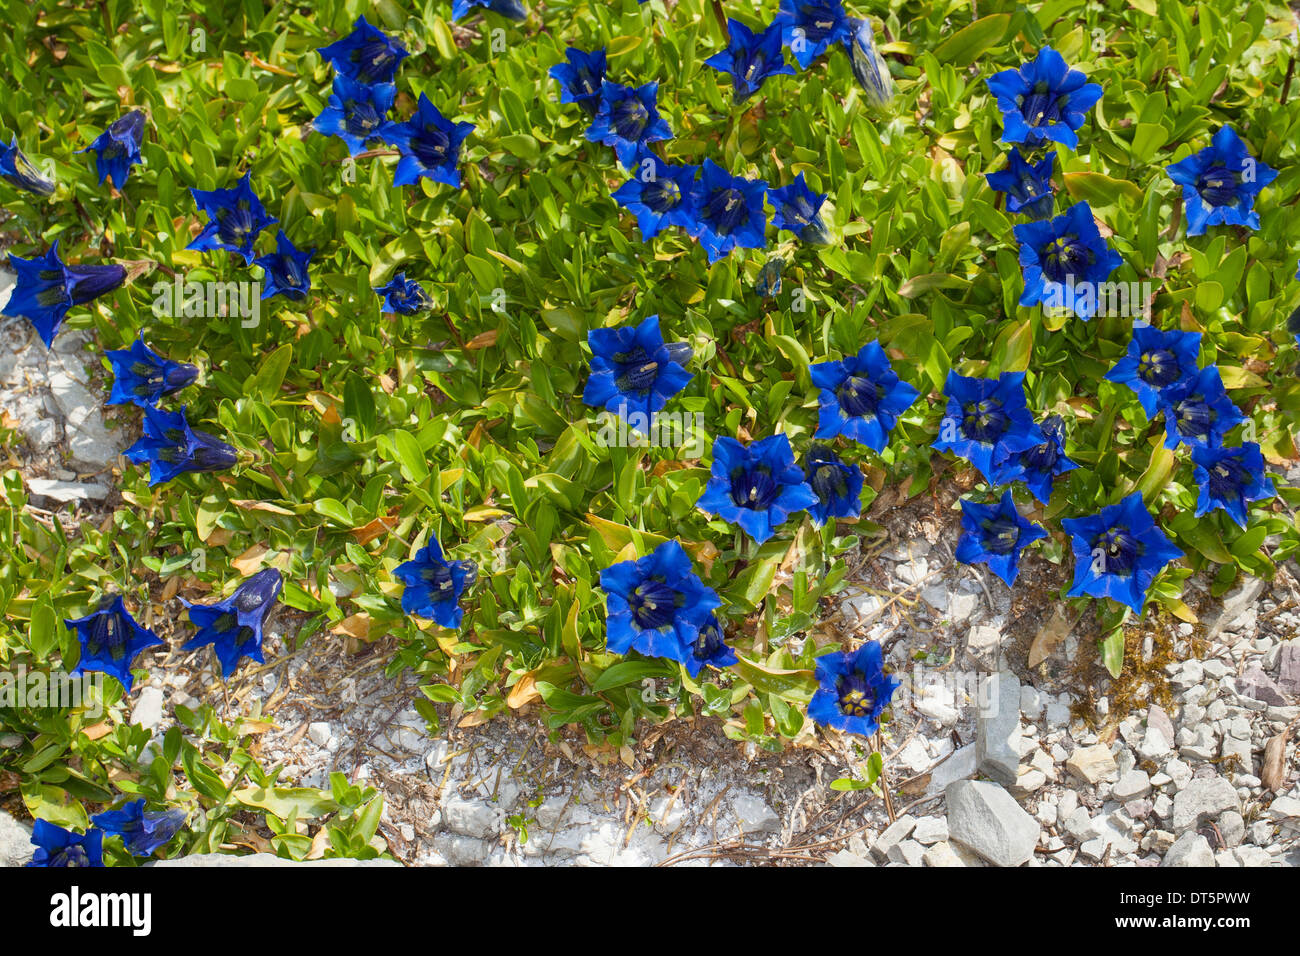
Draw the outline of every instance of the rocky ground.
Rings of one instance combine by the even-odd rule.
[[[455,712],[435,740],[411,705],[417,681],[384,676],[391,649],[381,642],[359,649],[337,640],[292,641],[293,620],[273,618],[264,667],[242,671],[223,695],[228,715],[258,713],[273,726],[257,744],[264,762],[285,765],[284,781],[321,787],[333,770],[381,789],[387,801],[381,830],[395,858],[410,865],[728,865],[745,863],[946,866],[1209,866],[1300,865],[1300,770],[1294,737],[1300,726],[1300,571],[1289,562],[1269,584],[1253,580],[1217,600],[1195,576],[1185,595],[1198,624],[1151,613],[1128,637],[1129,668],[1113,682],[1097,660],[1093,614],[1075,621],[1055,608],[1066,571],[1036,555],[1027,556],[1016,588],[952,558],[960,524],[952,506],[959,492],[950,482],[905,504],[888,488],[870,509],[887,534],[856,554],[849,587],[825,616],[818,639],[879,639],[903,683],[883,742],[888,795],[831,789],[831,781],[859,774],[867,754],[859,741],[807,732],[778,755],[728,740],[716,719],[645,729],[638,749],[621,755],[590,750],[580,734],[548,731],[528,708],[482,726],[464,726]],[[64,332],[48,352],[20,320],[0,319],[0,426],[18,430],[17,459],[39,512],[103,509],[115,501],[110,471],[131,436],[105,424],[101,374],[83,335]],[[148,662],[154,678],[138,690],[131,718],[162,735],[176,706],[221,693],[206,655],[164,651]],[[0,864],[26,860],[26,825],[0,812]],[[0,301],[9,283],[0,273]]]

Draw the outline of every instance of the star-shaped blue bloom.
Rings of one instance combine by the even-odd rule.
[[[794,460],[788,437],[784,434],[777,434],[745,446],[730,437],[719,437],[714,441],[711,477],[696,505],[704,512],[741,527],[759,545],[769,539],[791,514],[810,509],[818,503],[818,498]]]
[[[715,635],[712,629],[718,625],[713,613],[721,604],[719,597],[694,573],[689,556],[675,539],[660,544],[649,556],[616,564],[600,571],[600,586],[606,592],[607,651],[625,655],[632,649],[646,656],[664,658],[683,663],[695,674],[721,652],[710,643],[714,640],[721,641],[720,628]],[[698,647],[708,656],[703,660],[694,653]],[[702,641],[700,631],[708,628],[709,632]]]
[[[601,87],[601,94],[593,120],[584,135],[590,141],[613,147],[623,167],[630,170],[647,146],[653,142],[673,139],[673,133],[657,109],[657,81],[647,83],[638,88],[629,87],[603,80]]]
[[[915,388],[899,379],[880,344],[874,341],[863,346],[856,355],[810,365],[812,383],[819,388],[819,421],[815,438],[830,439],[842,434],[878,452],[884,451],[899,416],[914,403],[919,394]]]
[[[198,376],[198,368],[191,364],[175,362],[160,356],[146,345],[141,335],[127,350],[107,350],[106,355],[113,369],[114,380],[107,404],[135,404],[141,407],[156,406],[163,396],[177,392],[192,383]]]
[[[282,229],[277,232],[275,253],[253,259],[253,264],[261,267],[264,271],[262,299],[267,299],[277,295],[282,295],[292,300],[304,300],[311,288],[308,266],[316,251],[315,247],[306,251],[298,249]]]
[[[1195,378],[1199,372],[1199,354],[1201,333],[1174,329],[1163,331],[1149,324],[1135,324],[1126,354],[1105,374],[1105,379],[1126,385],[1135,392],[1148,418],[1154,418],[1160,406],[1166,402],[1165,397],[1170,390]]]
[[[693,376],[683,366],[690,359],[692,350],[684,343],[665,344],[657,315],[646,317],[637,327],[602,328],[589,330],[588,343],[592,350],[591,375],[583,392],[583,402],[606,409],[648,434],[653,415],[664,407],[669,399],[684,389]]]
[[[250,264],[254,256],[254,243],[261,230],[279,221],[270,216],[260,200],[251,189],[251,170],[245,173],[234,187],[209,191],[192,188],[191,193],[200,211],[210,218],[198,236],[186,247],[192,250],[222,249],[239,254]]]
[[[932,445],[937,449],[950,451],[975,465],[990,485],[997,486],[1021,479],[1025,469],[1019,454],[1042,444],[1048,439],[1033,421],[1027,406],[1023,385],[1025,372],[1003,373],[996,379],[965,377],[950,371],[945,382],[945,394],[948,400],[938,437]]]
[[[192,429],[187,420],[184,407],[178,412],[166,411],[147,405],[144,409],[143,436],[122,453],[126,458],[136,464],[148,463],[150,467],[150,487],[167,482],[184,473],[219,471],[233,467],[238,462],[238,454],[232,446],[203,431]]]
[[[388,123],[382,128],[381,135],[385,142],[400,152],[401,156],[394,173],[394,186],[414,184],[422,176],[455,188],[460,188],[461,176],[458,166],[462,143],[475,128],[473,123],[463,122],[455,123],[447,120],[425,95],[421,92],[416,113],[404,123]]]
[[[423,287],[415,280],[406,278],[403,272],[397,272],[387,284],[374,290],[383,300],[382,311],[405,315],[414,315],[432,308],[432,299]]]
[[[850,19],[850,28],[847,36],[841,38],[849,54],[854,74],[865,94],[868,104],[878,110],[888,106],[894,95],[893,78],[875,45],[873,28],[870,19]]]
[[[393,577],[405,585],[401,598],[402,608],[405,613],[431,619],[441,626],[454,630],[460,627],[464,612],[459,603],[463,594],[477,579],[477,565],[471,561],[446,561],[436,538],[431,537],[425,547],[419,550],[413,558],[397,567],[393,572]]]
[[[1064,422],[1060,416],[1054,415],[1044,419],[1039,426],[1047,441],[1019,453],[1019,463],[1023,470],[1021,478],[1037,499],[1046,505],[1050,499],[1054,479],[1061,474],[1077,468],[1078,464],[1066,457],[1064,442],[1065,435]]]
[[[1015,225],[1013,231],[1020,244],[1019,258],[1025,287],[1018,303],[1023,307],[1041,303],[1047,308],[1068,310],[1086,321],[1096,313],[1100,299],[1099,288],[1123,262],[1122,257],[1111,249],[1101,236],[1088,203],[1080,201],[1056,218]]]
[[[312,123],[317,132],[342,139],[353,157],[365,150],[367,142],[379,136],[396,97],[396,86],[392,83],[362,83],[339,74],[335,79],[327,105]]]
[[[1172,449],[1182,442],[1192,448],[1220,446],[1228,431],[1245,420],[1244,416],[1227,395],[1217,366],[1211,365],[1200,370],[1195,376],[1161,393],[1166,423],[1166,447]]]
[[[76,675],[91,672],[102,672],[117,678],[128,695],[134,683],[130,665],[144,649],[165,643],[151,630],[140,626],[126,609],[122,597],[116,596],[93,613],[79,619],[65,620],[65,626],[76,631],[81,650],[79,661],[72,674]]]
[[[1043,47],[1033,60],[1016,69],[1001,71],[988,79],[987,84],[997,100],[998,109],[1003,113],[1003,141],[1034,146],[1053,140],[1074,150],[1078,145],[1077,131],[1086,120],[1087,114],[1103,95],[1102,86],[1088,82],[1084,73],[1069,68],[1060,54],[1050,47]]]
[[[805,69],[834,43],[853,40],[854,22],[848,17],[840,0],[781,0],[779,11],[773,22],[773,26],[780,25],[784,44],[789,46],[801,70]]]
[[[882,646],[876,641],[867,641],[853,653],[835,652],[822,655],[816,659],[815,675],[820,685],[808,704],[807,713],[817,724],[864,736],[871,736],[879,730],[881,717],[900,683],[884,671]]]
[[[353,31],[346,37],[318,50],[323,59],[331,63],[339,74],[361,83],[391,83],[402,60],[408,55],[408,51],[399,43],[368,23],[362,15],[355,23]]]
[[[820,528],[833,518],[858,518],[861,512],[861,495],[864,479],[860,466],[845,463],[829,445],[813,444],[805,458],[805,478],[818,500],[808,508],[814,526]]]
[[[492,11],[514,21],[524,21],[527,17],[527,11],[519,0],[453,0],[453,11],[452,20],[455,22],[467,16],[473,7],[481,7]]]
[[[1096,515],[1062,521],[1062,528],[1072,536],[1072,546],[1075,559],[1075,576],[1067,596],[1075,597],[1085,595],[1110,598],[1128,606],[1135,612],[1141,612],[1150,585],[1167,563],[1184,555],[1155,523],[1143,502],[1141,492],[1134,492],[1117,504],[1105,507]]]
[[[594,116],[597,110],[606,73],[606,52],[604,48],[590,52],[569,46],[566,50],[566,62],[554,65],[547,74],[561,84],[561,103],[577,103],[589,116]]]
[[[706,157],[703,164],[697,218],[688,230],[706,249],[710,264],[729,254],[735,248],[762,248],[766,247],[764,201],[767,185],[764,181],[735,177]]]
[[[785,63],[782,45],[783,25],[775,21],[760,33],[755,33],[738,20],[728,18],[729,46],[724,50],[709,57],[704,63],[732,77],[735,102],[742,103],[756,92],[767,78],[776,75],[794,75],[794,69]]]
[[[643,241],[648,241],[670,226],[677,226],[688,229],[697,219],[700,188],[696,180],[700,170],[698,165],[681,166],[668,164],[652,153],[643,150],[635,163],[632,177],[612,194],[615,200],[637,216],[637,222]]]
[[[176,808],[163,811],[145,811],[146,800],[141,798],[125,804],[117,810],[104,811],[91,817],[92,822],[108,835],[115,835],[120,837],[127,852],[136,857],[146,858],[167,844],[184,826],[187,815],[184,809]]]
[[[1245,144],[1231,127],[1223,126],[1214,135],[1211,146],[1167,167],[1166,171],[1173,181],[1183,186],[1184,205],[1187,213],[1187,234],[1192,237],[1203,234],[1208,226],[1220,224],[1238,225],[1257,230],[1260,226],[1259,214],[1254,209],[1255,198],[1263,188],[1277,177],[1278,171],[1251,156]]]
[[[15,135],[7,147],[0,141],[0,177],[16,187],[35,194],[46,196],[52,194],[56,186],[54,182],[43,177],[18,146]]]
[[[88,146],[76,152],[82,153],[92,150],[96,153],[95,164],[101,186],[107,178],[111,178],[114,187],[120,191],[127,181],[131,165],[143,163],[140,152],[146,120],[145,115],[141,110],[132,110],[114,122]]]
[[[28,260],[9,254],[9,266],[16,274],[15,287],[0,314],[24,317],[33,325],[45,344],[50,346],[69,310],[75,305],[85,304],[121,286],[126,278],[126,268],[118,264],[96,265],[66,265],[59,256],[57,239],[44,256]]]
[[[30,842],[37,848],[32,859],[26,866],[30,867],[47,868],[82,868],[103,866],[102,848],[103,832],[93,828],[83,834],[73,833],[39,818],[34,824]]]
[[[956,560],[969,564],[985,564],[1009,586],[1013,585],[1018,573],[1018,564],[1023,548],[1048,534],[1044,529],[1021,516],[1016,507],[1011,493],[1008,489],[995,504],[981,504],[961,498],[963,535],[959,539],[955,554]]]
[[[1021,213],[1033,219],[1041,219],[1051,215],[1053,207],[1054,187],[1052,183],[1052,177],[1056,156],[1055,152],[1048,153],[1040,160],[1032,164],[1026,161],[1018,149],[1013,147],[1007,155],[1007,167],[1000,171],[986,174],[986,180],[992,189],[1006,194],[1007,210],[1012,213]]]
[[[1191,453],[1195,466],[1194,475],[1199,487],[1196,517],[1200,517],[1216,509],[1221,509],[1228,513],[1238,525],[1244,528],[1247,523],[1247,502],[1275,497],[1276,493],[1272,480],[1265,474],[1263,457],[1258,443],[1247,442],[1239,447],[1195,447]]]
[[[258,663],[263,663],[263,627],[282,589],[281,573],[276,568],[266,568],[243,581],[231,596],[211,604],[195,604],[182,599],[187,608],[190,620],[197,627],[197,634],[181,648],[188,651],[211,644],[222,667],[223,678],[228,678],[235,670],[240,659],[246,657]]]
[[[772,224],[778,229],[786,229],[794,233],[804,242],[814,245],[827,244],[830,240],[830,234],[819,213],[828,195],[824,193],[820,194],[813,192],[807,185],[801,171],[791,184],[777,189],[767,188],[768,197],[776,212]]]
[[[682,661],[691,677],[695,678],[706,665],[720,670],[738,663],[738,657],[733,648],[726,644],[722,624],[714,614],[710,614],[703,625],[701,625],[694,641],[688,648],[689,652]]]

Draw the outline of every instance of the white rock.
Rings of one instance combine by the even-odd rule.
[[[146,686],[141,690],[131,713],[130,722],[151,730],[157,728],[162,720],[162,712],[164,697],[163,693],[160,689]]]
[[[331,725],[327,722],[312,722],[308,728],[308,737],[321,748],[326,747],[331,737],[332,731]]]
[[[930,845],[946,841],[949,835],[946,817],[923,817],[918,819],[912,834],[912,839],[921,844]]]
[[[1177,840],[1165,855],[1160,867],[1212,867],[1216,865],[1215,857],[1206,838],[1190,830]]]
[[[1131,770],[1121,776],[1112,788],[1112,796],[1117,800],[1124,803],[1147,796],[1152,790],[1149,775],[1143,770]]]
[[[1039,825],[1005,790],[993,783],[961,780],[950,785],[944,794],[948,809],[948,825],[952,840],[978,853],[981,857],[998,866],[1018,866],[1028,861],[1032,856],[1039,837]]]
[[[774,832],[780,829],[781,822],[778,816],[764,800],[750,793],[739,792],[732,799],[732,809],[743,832],[747,834],[758,834]]]

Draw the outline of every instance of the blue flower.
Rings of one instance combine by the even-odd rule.
[[[57,239],[45,256],[28,260],[9,254],[9,265],[16,274],[15,286],[1,314],[23,317],[30,321],[46,345],[50,346],[68,311],[75,305],[85,304],[121,286],[126,278],[126,269],[119,264],[97,265],[67,265],[60,259]]]
[[[181,648],[188,651],[211,644],[221,665],[223,678],[228,678],[235,670],[241,658],[246,657],[258,663],[263,663],[263,627],[282,589],[281,573],[276,568],[266,568],[243,581],[231,596],[211,604],[195,604],[182,599],[188,609],[190,621],[197,627],[197,634]]]
[[[253,259],[253,264],[261,267],[264,271],[262,299],[270,298],[276,295],[282,295],[292,300],[304,300],[311,287],[308,264],[316,252],[315,247],[307,251],[299,250],[290,240],[282,228],[277,232],[275,253]]]
[[[784,434],[777,434],[745,446],[730,437],[720,437],[714,441],[711,477],[696,507],[731,524],[737,524],[759,544],[769,539],[791,514],[810,509],[818,503],[818,498],[794,460],[788,437]]]
[[[53,193],[56,184],[40,175],[35,167],[20,149],[15,136],[11,138],[11,142],[8,147],[0,143],[0,177],[15,187],[40,195],[48,196]]]
[[[383,311],[405,315],[414,315],[433,308],[432,298],[416,280],[406,278],[403,272],[397,272],[388,284],[373,290],[383,298]]]
[[[851,19],[850,33],[841,39],[849,53],[854,74],[865,94],[868,104],[877,109],[884,109],[893,98],[894,90],[892,76],[876,48],[871,20],[865,19]]]
[[[882,646],[876,641],[867,641],[854,653],[834,652],[816,658],[815,676],[820,685],[808,704],[807,713],[817,724],[864,736],[871,736],[879,730],[881,716],[888,705],[900,683],[884,671]]]
[[[233,188],[207,191],[192,188],[191,193],[200,211],[210,218],[198,236],[186,248],[193,250],[222,249],[240,254],[246,262],[252,262],[255,240],[262,229],[277,222],[275,218],[269,216],[264,206],[252,190],[250,182],[251,171],[247,171]]]
[[[600,572],[600,586],[606,592],[607,626],[606,646],[608,651],[624,655],[633,650],[650,657],[664,658],[685,664],[697,674],[704,662],[695,653],[697,646],[707,654],[720,653],[711,644],[711,638],[721,639],[720,631],[715,635],[711,629],[717,624],[713,612],[722,604],[716,593],[705,585],[693,570],[690,559],[676,539],[660,544],[649,556],[612,565]],[[710,628],[701,645],[700,630]]]
[[[827,244],[831,239],[826,226],[818,214],[828,194],[817,194],[806,185],[802,171],[791,184],[777,189],[768,188],[767,195],[776,212],[772,224],[778,229],[786,229],[794,233],[804,242],[815,245]]]
[[[765,248],[766,217],[763,204],[767,186],[764,181],[734,177],[707,157],[703,164],[697,219],[688,230],[706,248],[710,264],[728,254],[735,248]]]
[[[130,669],[133,661],[144,649],[165,643],[151,630],[140,626],[126,609],[122,597],[116,596],[93,613],[79,619],[65,620],[65,626],[76,631],[81,648],[80,658],[72,675],[90,672],[101,672],[116,677],[129,695],[133,685],[133,676]]]
[[[1247,523],[1247,502],[1271,498],[1276,494],[1271,478],[1266,475],[1260,445],[1248,441],[1240,447],[1197,447],[1192,449],[1191,456],[1195,464],[1194,475],[1199,487],[1196,517],[1200,517],[1215,509],[1224,509],[1243,529]]]
[[[1025,470],[1019,454],[1043,444],[1047,439],[1028,411],[1023,386],[1025,372],[1003,373],[996,379],[965,377],[949,371],[944,390],[948,400],[938,437],[933,444],[936,449],[949,450],[976,466],[991,486],[1006,484],[1021,478]]]
[[[103,831],[94,828],[83,834],[76,834],[39,818],[34,824],[30,842],[37,848],[31,861],[26,866],[31,867],[60,867],[79,868],[103,866],[102,847]]]
[[[527,17],[527,11],[518,0],[454,0],[452,20],[454,22],[468,15],[471,9],[476,6],[485,8],[515,21],[524,21]]]
[[[83,153],[93,149],[96,154],[95,164],[101,186],[107,178],[111,178],[114,187],[120,191],[127,181],[131,165],[143,163],[140,152],[146,119],[142,110],[132,110],[114,122],[88,146],[76,152]]]
[[[396,96],[396,86],[391,83],[366,84],[339,74],[335,77],[331,94],[326,107],[314,120],[314,128],[322,134],[336,136],[344,141],[352,157],[365,150],[368,141],[379,136]]]
[[[1007,195],[1007,210],[1012,213],[1022,213],[1034,219],[1041,219],[1050,215],[1053,208],[1054,187],[1051,180],[1057,153],[1051,152],[1035,163],[1026,162],[1018,148],[1012,148],[1007,155],[1007,167],[1000,171],[986,174],[986,180],[991,188]]]
[[[355,23],[353,31],[346,37],[318,50],[323,59],[332,63],[338,73],[360,83],[391,83],[402,59],[409,55],[402,45],[371,25],[361,15]]]
[[[785,260],[778,256],[772,256],[764,262],[755,280],[754,290],[758,295],[764,298],[774,297],[780,293],[782,286],[782,276],[785,265]]]
[[[637,89],[603,80],[601,87],[601,94],[592,123],[584,135],[590,141],[613,147],[624,169],[632,169],[643,150],[652,142],[673,139],[673,133],[665,120],[660,116],[657,106],[657,81],[647,83]]]
[[[830,439],[842,434],[878,452],[884,451],[899,416],[911,406],[919,395],[918,391],[895,374],[885,353],[878,342],[872,341],[863,346],[855,356],[810,365],[811,382],[819,388],[819,423],[814,438]]]
[[[191,428],[186,418],[184,406],[179,412],[164,411],[147,405],[144,409],[143,436],[123,452],[126,458],[136,464],[150,463],[150,487],[170,481],[185,472],[205,472],[225,470],[234,466],[239,458],[233,447],[205,432]]]
[[[1168,562],[1183,555],[1154,522],[1143,503],[1141,492],[1134,492],[1117,504],[1105,507],[1096,515],[1062,521],[1062,528],[1071,535],[1075,562],[1074,581],[1067,594],[1073,597],[1087,595],[1112,598],[1140,613],[1151,583]]]
[[[161,811],[145,811],[146,800],[141,798],[125,804],[117,810],[105,811],[95,815],[90,820],[107,834],[120,837],[127,852],[136,857],[150,857],[154,852],[167,844],[185,824],[187,815],[185,810],[178,808]]]
[[[198,375],[198,368],[191,364],[175,362],[158,355],[145,344],[141,335],[128,349],[107,351],[106,355],[114,371],[114,382],[106,404],[135,404],[141,407],[156,406],[162,397],[177,392],[195,381]]]
[[[416,113],[404,123],[389,123],[384,126],[381,134],[384,140],[402,154],[394,173],[394,186],[401,186],[416,183],[422,176],[455,188],[460,188],[462,177],[458,168],[461,146],[476,126],[466,122],[454,123],[446,119],[425,95],[421,92]]]
[[[446,561],[436,538],[431,537],[425,547],[419,550],[413,558],[397,567],[393,572],[393,577],[405,585],[401,599],[402,608],[405,613],[431,619],[444,628],[456,629],[460,627],[463,615],[459,602],[463,594],[477,579],[477,565],[471,561]]]
[[[1183,197],[1188,219],[1187,234],[1192,237],[1203,234],[1208,226],[1221,224],[1238,225],[1257,230],[1260,226],[1259,214],[1254,209],[1254,201],[1259,192],[1277,177],[1278,171],[1253,157],[1232,127],[1223,126],[1214,135],[1211,146],[1167,167],[1166,171],[1173,181],[1183,186]]]
[[[1083,72],[1069,69],[1061,55],[1049,47],[1043,47],[1034,60],[1016,69],[1001,71],[988,79],[987,84],[997,100],[998,109],[1003,113],[1003,141],[1033,146],[1051,140],[1075,150],[1078,144],[1076,132],[1086,120],[1086,115],[1103,95],[1102,86],[1088,81]]]
[[[1048,309],[1067,309],[1086,321],[1096,313],[1099,302],[1099,288],[1123,262],[1122,257],[1112,250],[1101,236],[1088,203],[1079,201],[1059,217],[1015,225],[1013,232],[1021,245],[1019,257],[1024,283],[1024,290],[1019,301],[1020,306],[1030,306],[1041,302]]]
[[[805,478],[818,500],[808,508],[814,526],[820,528],[832,518],[858,518],[861,512],[861,495],[864,479],[860,466],[846,464],[829,445],[814,444],[807,453],[805,460]]]
[[[1172,449],[1181,441],[1193,448],[1220,446],[1227,432],[1246,418],[1228,397],[1217,366],[1210,365],[1200,370],[1194,378],[1190,378],[1162,393],[1166,423],[1166,447]]]
[[[561,103],[576,103],[589,115],[594,116],[597,110],[606,73],[606,52],[604,48],[590,52],[569,46],[566,50],[567,62],[553,65],[547,74],[561,84]]]
[[[706,664],[720,670],[737,663],[739,659],[733,648],[724,643],[725,637],[721,623],[714,614],[710,614],[704,623],[700,627],[695,639],[688,647],[689,651],[682,662],[692,678],[696,677]]]
[[[735,102],[743,102],[755,93],[768,77],[778,75],[793,75],[796,71],[785,63],[782,45],[782,24],[775,22],[757,35],[738,20],[728,18],[729,45],[727,49],[711,56],[705,62],[708,66],[732,76]]]
[[[1176,330],[1163,331],[1149,324],[1135,324],[1125,357],[1121,358],[1105,375],[1106,380],[1126,385],[1135,392],[1148,418],[1154,418],[1159,406],[1166,403],[1166,396],[1170,390],[1195,378],[1199,371],[1199,354],[1201,333]]]
[[[683,366],[691,358],[691,348],[684,343],[664,344],[657,315],[646,317],[637,327],[602,328],[589,330],[588,343],[592,350],[591,375],[583,392],[583,400],[586,404],[605,408],[648,434],[653,415],[664,407],[669,399],[684,389],[693,376]]]
[[[1047,441],[1019,453],[1019,463],[1024,471],[1021,478],[1038,500],[1045,504],[1049,502],[1055,477],[1078,467],[1076,463],[1066,457],[1064,444],[1065,430],[1061,416],[1053,415],[1044,419],[1039,426]]]
[[[851,41],[854,33],[854,23],[846,14],[841,0],[781,0],[779,11],[772,24],[781,26],[783,42],[790,48],[801,70],[805,69],[833,43]]]
[[[981,504],[961,498],[963,533],[958,542],[955,554],[956,560],[968,564],[985,564],[1009,586],[1013,585],[1018,573],[1018,564],[1022,550],[1031,543],[1046,536],[1048,532],[1019,514],[1009,489],[996,504]]]
[[[670,226],[690,227],[695,221],[698,214],[699,189],[696,178],[700,170],[698,166],[676,166],[668,164],[652,153],[645,151],[638,157],[632,177],[612,194],[617,202],[635,214],[643,241],[648,241]]]

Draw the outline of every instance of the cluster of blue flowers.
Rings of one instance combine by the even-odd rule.
[[[76,868],[103,867],[104,838],[118,838],[126,852],[135,857],[148,858],[171,841],[186,823],[187,811],[177,808],[158,811],[145,810],[147,800],[140,798],[124,804],[117,809],[96,814],[90,819],[94,825],[82,833],[73,832],[42,819],[35,820],[31,840],[36,850],[27,866],[43,868]]]

